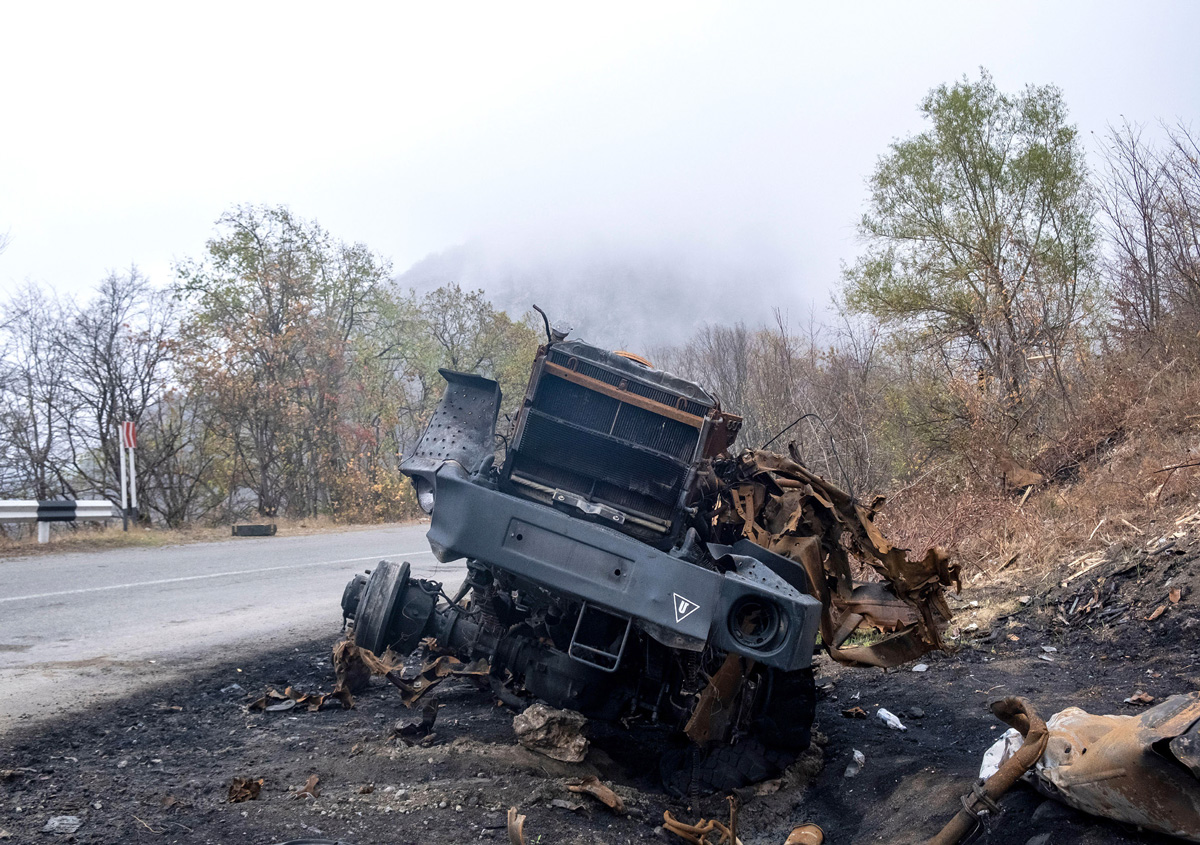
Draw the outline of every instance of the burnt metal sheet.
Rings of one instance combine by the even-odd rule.
[[[398,468],[406,474],[422,478],[432,485],[436,472],[444,461],[456,462],[468,472],[476,471],[484,459],[494,454],[495,426],[501,401],[501,391],[498,382],[478,375],[440,369],[440,373],[447,382],[445,393],[418,444]]]
[[[1050,740],[1036,768],[1035,784],[1046,794],[1077,809],[1200,843],[1200,776],[1188,763],[1190,758],[1180,738],[1193,738],[1200,725],[1200,692],[1174,696],[1136,716],[1094,715],[1073,707],[1056,714],[1048,721]],[[1176,750],[1183,748],[1183,757],[1176,756]]]
[[[820,627],[824,646],[835,660],[852,665],[891,666],[910,661],[929,651],[946,647],[940,632],[952,614],[944,599],[945,587],[961,588],[959,569],[944,550],[934,547],[918,560],[909,557],[906,550],[893,546],[874,523],[875,505],[867,506],[804,467],[793,450],[787,455],[749,449],[736,458],[714,464],[714,472],[719,476],[717,502],[713,507],[715,523],[733,528],[749,541],[799,565],[807,577],[809,593],[823,604]],[[872,645],[848,647],[843,644],[860,627],[872,627],[886,636]],[[876,571],[882,581],[855,585],[851,571],[852,559]]]

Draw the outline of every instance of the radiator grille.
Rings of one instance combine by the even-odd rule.
[[[547,488],[567,490],[591,501],[614,507],[630,515],[649,519],[665,526],[671,523],[689,473],[702,430],[684,422],[544,371],[535,385],[530,405],[525,408],[520,437],[511,450],[508,468],[509,476]],[[614,372],[586,358],[551,349],[547,359],[584,376],[658,403],[702,417],[712,409],[690,398],[640,382],[626,373]],[[523,495],[542,496],[527,485],[512,485],[513,491]]]

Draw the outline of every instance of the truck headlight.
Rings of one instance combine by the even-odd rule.
[[[427,480],[418,476],[413,481],[419,507],[427,514],[432,514],[434,508],[435,494],[433,485]]]

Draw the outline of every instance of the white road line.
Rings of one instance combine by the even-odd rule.
[[[215,573],[97,587],[0,598],[0,603],[62,596],[175,583],[276,571],[381,559],[384,555],[377,555],[347,559],[324,561]],[[396,553],[400,557],[406,557],[433,554],[429,550]]]

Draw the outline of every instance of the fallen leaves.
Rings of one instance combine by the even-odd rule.
[[[1154,621],[1164,614],[1167,605],[1159,605],[1150,615],[1146,617],[1146,621]]]
[[[859,719],[866,719],[868,715],[864,709],[858,706],[842,710],[841,715],[846,718]]]
[[[239,803],[257,799],[265,782],[264,778],[254,779],[235,777],[231,783],[228,794],[228,803]]]
[[[1178,604],[1182,597],[1182,592],[1180,588],[1177,587],[1170,590],[1169,597],[1170,604]]]
[[[1155,702],[1155,697],[1143,691],[1139,690],[1133,695],[1128,698],[1124,699],[1124,703],[1135,705],[1149,705]]]

